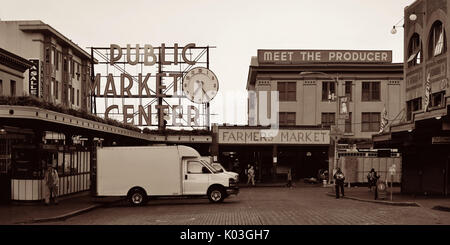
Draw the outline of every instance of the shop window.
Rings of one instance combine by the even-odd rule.
[[[279,82],[277,83],[277,87],[279,94],[279,101],[296,101],[296,82]]]
[[[350,111],[348,114],[348,118],[345,119],[345,133],[351,133],[352,131],[352,114]]]
[[[420,37],[417,33],[414,33],[409,42],[408,51],[408,58],[407,63],[409,67],[421,64],[422,62],[422,46],[421,42]]]
[[[362,132],[378,132],[380,128],[380,117],[381,117],[379,112],[365,112],[367,113],[362,113]]]
[[[12,80],[10,82],[10,95],[12,96],[16,96],[16,81]]]
[[[294,112],[279,112],[279,124],[282,125],[296,125],[296,113]]]
[[[444,27],[441,21],[436,21],[432,26],[430,32],[428,47],[429,54],[430,58],[435,57],[442,54],[446,52],[446,39],[445,34]]]
[[[321,122],[322,126],[330,126],[335,124],[335,113],[322,113],[321,116]]]
[[[13,148],[12,153],[12,177],[15,179],[32,179],[40,177],[43,174],[41,170],[44,168],[45,159],[41,162],[37,161],[36,150],[29,147],[16,147],[18,148]]]
[[[345,97],[346,95],[349,99],[349,101],[352,101],[352,85],[353,85],[352,81],[346,81],[345,84]]]
[[[380,82],[362,82],[362,101],[379,101],[380,99]]]
[[[336,91],[335,88],[335,82],[333,81],[323,81],[322,84],[322,101],[333,100],[334,102],[335,98]]]

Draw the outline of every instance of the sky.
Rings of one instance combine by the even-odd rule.
[[[403,28],[399,27],[397,34],[393,35],[389,32],[395,24],[403,25],[403,10],[415,0],[301,0],[228,0],[224,1],[214,0],[161,0],[157,1],[131,0],[126,1],[106,0],[80,0],[76,1],[52,0],[29,1],[23,0],[2,0],[0,11],[0,20],[41,20],[54,28],[83,48],[94,46],[108,47],[113,43],[121,45],[150,44],[157,47],[162,43],[168,45],[194,43],[198,46],[217,46],[210,52],[210,69],[217,75],[220,85],[220,91],[211,103],[212,123],[228,123],[242,125],[247,123],[247,101],[245,96],[247,79],[251,57],[257,55],[257,49],[336,49],[393,50],[393,62],[403,62]],[[230,93],[236,98],[230,100]]]

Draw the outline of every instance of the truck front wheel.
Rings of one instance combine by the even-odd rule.
[[[215,203],[223,202],[224,199],[226,195],[225,191],[221,188],[217,186],[215,187],[211,187],[208,191],[208,200],[209,198],[210,202]]]
[[[128,197],[130,204],[134,206],[140,206],[144,205],[147,201],[147,197],[146,193],[142,189],[136,188],[129,191]]]

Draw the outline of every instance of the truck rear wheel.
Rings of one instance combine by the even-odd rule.
[[[215,203],[223,202],[223,201],[226,196],[226,195],[225,191],[221,188],[217,186],[218,187],[213,187],[208,190],[208,200],[209,198],[210,202]]]
[[[128,198],[131,205],[136,206],[140,206],[144,205],[147,201],[147,197],[146,193],[142,189],[136,188],[129,191]]]

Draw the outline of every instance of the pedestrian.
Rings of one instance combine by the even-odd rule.
[[[247,185],[249,185],[251,181],[253,187],[254,185],[255,187],[255,181],[254,176],[255,178],[255,172],[253,168],[253,166],[249,165],[250,167],[247,172],[248,182],[247,180]]]
[[[337,170],[333,177],[335,180],[336,198],[337,200],[340,196],[339,193],[339,189],[341,191],[342,195],[343,198],[344,196],[344,183],[345,177],[343,173],[340,168],[337,168]]]
[[[292,172],[290,168],[287,173],[287,187],[292,188]]]
[[[53,167],[52,165],[48,165],[46,170],[44,174],[44,178],[45,194],[45,205],[49,205],[53,199],[54,204],[58,204],[57,196],[58,196],[59,179],[57,171]]]
[[[375,186],[376,188],[376,184],[378,180],[380,177],[374,169],[373,167],[368,174],[367,176],[368,182],[369,191],[372,191],[372,187]]]

